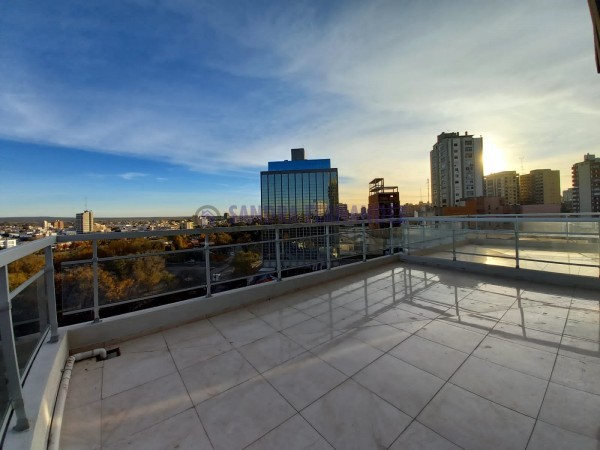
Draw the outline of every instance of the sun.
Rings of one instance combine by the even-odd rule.
[[[488,141],[484,143],[483,154],[483,164],[484,174],[487,175],[499,172],[506,171],[506,162],[504,152],[497,147],[493,142]]]

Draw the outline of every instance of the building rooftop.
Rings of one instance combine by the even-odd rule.
[[[475,448],[598,448],[600,404],[600,312],[597,291],[546,286],[398,262],[332,281],[248,307],[118,344],[121,356],[104,361],[86,360],[76,364],[68,395],[61,438],[61,449],[88,448],[268,449]]]

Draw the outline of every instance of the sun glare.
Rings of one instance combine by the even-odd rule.
[[[489,174],[500,172],[506,170],[506,162],[504,152],[492,143],[493,142],[489,142],[484,142],[483,155],[483,162],[484,174],[488,175]]]

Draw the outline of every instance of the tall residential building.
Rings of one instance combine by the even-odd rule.
[[[376,178],[371,181],[369,185],[368,209],[369,219],[375,220],[382,219],[401,218],[401,209],[398,188],[397,186],[385,186],[384,178]],[[384,223],[370,225],[380,228],[389,228],[389,224]],[[398,222],[393,226],[399,226]]]
[[[519,204],[519,176],[516,171],[505,171],[488,175],[484,177],[485,185],[485,197],[502,197],[507,205],[513,205]]]
[[[437,137],[437,141],[430,153],[431,184],[432,192],[432,204],[436,207],[444,207],[457,205],[460,201],[470,198],[484,196],[483,179],[482,137],[476,138],[466,132],[463,136],[458,133],[442,133]]]
[[[596,158],[594,154],[585,154],[583,162],[577,163],[572,166],[573,194],[573,212],[600,212],[600,158]]]
[[[311,160],[305,159],[304,149],[292,149],[292,160],[269,162],[267,171],[261,172],[261,212],[264,223],[324,222],[338,220],[339,209],[338,176],[337,168],[332,168],[329,159],[319,159]],[[280,256],[283,268],[304,267],[321,264],[325,260],[324,255],[326,251],[326,227],[288,228],[282,230]],[[263,268],[272,268],[276,267],[276,250],[273,243],[268,243],[263,246]],[[332,237],[329,241],[329,249],[332,254],[337,252],[337,240]],[[272,240],[275,236],[273,231],[263,232],[263,240]]]
[[[86,210],[82,213],[76,213],[75,226],[77,234],[85,233],[94,232],[94,220],[93,211]]]
[[[542,204],[561,204],[560,174],[560,170],[542,169],[533,170],[528,174],[521,174],[519,178],[519,192],[521,205]]]

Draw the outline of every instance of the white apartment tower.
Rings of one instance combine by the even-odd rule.
[[[82,213],[76,213],[75,225],[76,231],[79,234],[84,233],[88,233],[93,232],[94,228],[94,220],[93,211],[86,210]]]
[[[437,142],[430,153],[432,201],[434,207],[457,206],[461,201],[469,198],[480,197],[484,195],[483,178],[482,137],[476,138],[466,132],[463,136],[457,133],[443,133],[437,136]]]
[[[596,158],[594,154],[585,154],[583,162],[576,163],[572,167],[573,197],[573,211],[581,213],[586,212],[600,212],[600,158]]]

